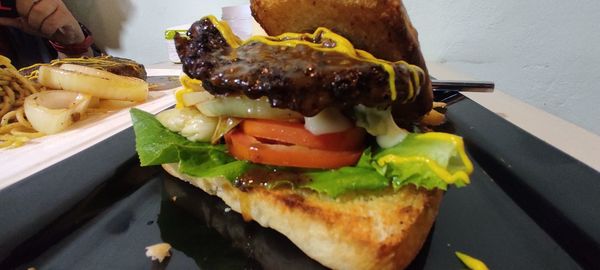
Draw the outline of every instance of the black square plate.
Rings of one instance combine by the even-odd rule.
[[[263,228],[253,222],[245,224],[239,214],[229,210],[218,198],[209,196],[185,183],[171,178],[158,167],[139,168],[135,154],[133,132],[130,128],[85,151],[0,191],[0,269],[25,268],[51,269],[321,269],[320,265],[306,256],[283,236],[272,230]],[[461,251],[483,260],[491,269],[599,269],[600,258],[600,174],[594,170],[513,125],[477,104],[455,92],[436,93],[437,99],[449,102],[448,113],[451,131],[463,136],[475,167],[471,185],[464,188],[451,188],[445,195],[439,215],[426,243],[410,269],[462,269],[462,265],[454,255],[454,251]],[[168,241],[173,247],[172,256],[162,263],[151,262],[145,255],[145,246]]]

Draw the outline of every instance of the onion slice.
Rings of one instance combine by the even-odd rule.
[[[322,135],[324,134],[341,132],[347,130],[353,126],[351,122],[336,108],[326,108],[313,117],[305,117],[305,128],[310,132],[315,135]]]
[[[82,66],[64,64],[64,68],[60,68],[49,66],[41,66],[39,69],[39,75],[38,80],[42,85],[52,89],[60,89],[87,94],[104,99],[108,99],[132,101],[140,102],[146,100],[148,95],[148,84],[143,80],[136,78],[116,75],[111,73]]]
[[[214,98],[214,96],[210,94],[210,93],[206,91],[202,91],[198,92],[194,91],[194,92],[183,93],[182,95],[183,105],[187,107],[195,105],[209,100]]]
[[[198,110],[203,114],[210,117],[224,117],[245,118],[268,119],[301,119],[302,115],[294,111],[286,109],[272,108],[267,98],[251,99],[245,96],[229,96],[225,97],[217,97],[208,99],[195,105]]]
[[[24,106],[25,115],[33,127],[38,131],[47,134],[55,134],[65,129],[80,119],[87,109],[92,99],[90,95],[66,91],[58,91],[45,91],[32,94],[25,99]]]
[[[206,142],[210,141],[214,133],[219,119],[212,117],[208,117],[202,114],[194,108],[184,108],[180,109],[174,108],[176,109],[170,109],[159,113],[156,118],[162,125],[173,132],[177,132],[191,141],[199,141]]]
[[[228,132],[234,128],[242,122],[242,120],[238,118],[228,117],[218,117],[218,122],[215,129],[211,139],[211,143],[213,144],[217,144],[220,139]]]
[[[132,101],[116,100],[108,100],[102,99],[98,101],[97,107],[101,109],[114,110],[118,110],[132,107],[140,103]]]
[[[116,77],[120,77],[122,76],[107,71],[90,67],[80,65],[72,64],[63,64],[58,68],[65,70],[67,70],[80,73],[97,77],[106,78],[108,79]]]

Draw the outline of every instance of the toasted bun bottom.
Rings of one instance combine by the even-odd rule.
[[[242,214],[246,220],[254,220],[262,226],[274,229],[287,237],[306,254],[325,266],[335,269],[401,269],[406,267],[420,250],[434,221],[443,194],[441,190],[429,191],[406,187],[397,192],[387,194],[349,198],[336,200],[313,193],[287,189],[270,190],[259,188],[244,192],[235,187],[224,177],[204,178],[193,177],[179,173],[176,164],[164,164],[164,168],[168,173],[197,187],[212,195],[218,196],[233,210]]]

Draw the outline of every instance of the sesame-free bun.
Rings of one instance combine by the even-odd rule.
[[[362,195],[334,199],[311,192],[289,189],[276,189],[254,188],[248,191],[242,191],[234,186],[224,177],[198,178],[179,173],[176,164],[162,165],[168,173],[199,188],[212,195],[218,196],[232,209],[241,214],[247,220],[254,220],[262,226],[274,229],[288,238],[307,255],[325,266],[335,269],[403,269],[411,262],[421,248],[435,219],[442,196],[442,190],[428,191],[407,186],[398,191],[380,194]]]

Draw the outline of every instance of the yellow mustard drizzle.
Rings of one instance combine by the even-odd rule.
[[[202,91],[202,82],[199,80],[193,79],[186,75],[187,74],[182,74],[179,79],[182,86],[182,87],[175,91],[176,107],[180,109],[185,107],[183,100],[183,95],[187,93],[198,91]]]
[[[413,90],[408,93],[413,95],[408,97],[408,100],[412,101],[410,102],[414,101],[419,94],[420,92],[420,87],[421,83],[419,74],[416,72],[411,72],[414,81],[416,86],[419,87],[416,92]],[[411,88],[413,87],[413,83],[409,84]]]
[[[230,27],[226,21],[219,21],[215,16],[211,15],[204,17],[206,18],[210,20],[210,21],[217,29],[222,35],[227,43],[233,48],[235,48],[239,47],[242,42],[241,41],[232,31]]]
[[[428,133],[415,135],[415,139],[420,140],[432,140],[443,141],[451,143],[457,151],[460,159],[466,168],[464,170],[451,173],[445,168],[433,160],[426,157],[420,156],[403,157],[394,155],[392,154],[383,156],[377,160],[378,166],[383,166],[389,163],[394,163],[398,164],[410,162],[420,162],[424,163],[441,179],[448,184],[453,184],[458,181],[462,181],[467,184],[470,183],[469,174],[471,174],[473,170],[473,166],[464,149],[464,143],[461,137],[454,135],[445,133],[433,132]]]
[[[456,256],[460,259],[462,263],[470,269],[473,270],[488,270],[488,268],[482,261],[468,255],[461,252],[455,252]]]
[[[193,90],[194,91],[201,91],[205,90],[202,88],[202,81],[195,79],[191,78],[185,74],[182,74],[179,79],[181,84],[184,88],[189,88]]]
[[[419,93],[420,89],[420,82],[419,73],[423,73],[422,69],[417,66],[409,64],[403,61],[391,62],[382,59],[378,59],[368,52],[354,48],[351,42],[345,38],[324,27],[320,27],[312,33],[284,33],[275,37],[267,36],[253,36],[241,43],[238,38],[233,33],[226,22],[219,21],[212,15],[207,17],[222,35],[230,46],[234,48],[254,42],[258,42],[272,46],[281,46],[294,47],[298,45],[305,45],[315,50],[326,52],[337,52],[359,61],[367,62],[379,65],[388,73],[388,80],[392,100],[396,100],[397,94],[395,81],[396,75],[393,68],[393,64],[405,65],[413,77],[409,82],[408,94],[405,101],[413,101]],[[329,39],[336,43],[332,48],[325,47],[323,43],[315,43],[307,40],[314,40],[321,36],[321,40]]]
[[[177,109],[181,109],[185,107],[183,100],[183,95],[187,93],[194,92],[193,89],[184,87],[183,87],[175,91],[176,107]]]

